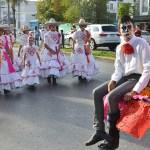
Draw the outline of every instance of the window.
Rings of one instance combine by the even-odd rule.
[[[140,0],[140,15],[148,15],[149,9],[149,0]]]
[[[147,31],[142,31],[142,35],[150,35],[150,33]]]
[[[97,27],[93,27],[93,32],[99,32],[99,28]]]
[[[107,32],[117,32],[118,31],[116,27],[114,26],[102,26],[102,31]]]

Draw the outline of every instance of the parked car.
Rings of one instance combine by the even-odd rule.
[[[93,50],[100,46],[107,47],[109,47],[109,49],[114,50],[115,50],[116,46],[120,43],[120,39],[117,27],[115,25],[111,24],[90,24],[92,25],[88,25],[86,29],[90,31],[91,35],[91,39],[90,48]]]
[[[150,45],[150,33],[148,31],[142,30],[141,33],[141,37],[144,38]]]
[[[86,29],[87,30],[91,33],[91,37],[90,48],[93,50],[100,46],[107,47],[109,47],[109,49],[114,50],[115,50],[116,46],[120,43],[120,39],[118,31],[116,26],[112,24],[90,24],[92,25],[88,25]],[[65,34],[65,44],[68,45],[72,46],[73,40],[73,32],[72,34],[70,30],[69,32]]]
[[[64,33],[64,39],[65,41],[64,40],[65,45],[67,45],[72,46],[73,44],[73,32],[72,34],[70,30],[69,33],[68,31],[65,35]]]

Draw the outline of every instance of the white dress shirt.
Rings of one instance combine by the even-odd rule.
[[[122,40],[122,43],[119,45],[118,46],[116,50],[115,70],[112,75],[111,80],[118,82],[123,76],[132,74],[133,73],[141,74],[141,76],[139,80],[135,86],[134,85],[133,91],[140,92],[147,86],[148,82],[150,79],[150,47],[148,43],[143,39],[142,38],[133,36],[129,42],[127,43],[131,44],[134,49],[134,53],[129,55],[125,54],[121,51],[121,46],[126,43],[126,42]]]

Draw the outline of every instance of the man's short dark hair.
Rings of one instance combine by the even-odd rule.
[[[119,20],[118,24],[120,27],[120,24],[127,23],[127,22],[131,22],[133,25],[134,23],[130,16],[126,15],[122,16]]]

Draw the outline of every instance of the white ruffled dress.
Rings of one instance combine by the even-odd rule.
[[[34,45],[32,46],[27,45],[27,47],[26,45],[23,49],[25,57],[26,55],[25,63],[25,67],[23,68],[21,76],[22,76],[23,80],[23,85],[27,85],[31,86],[32,85],[39,84],[40,68],[40,63],[37,56],[38,47]]]
[[[17,55],[19,54],[14,54],[14,62],[13,63],[16,70],[16,71],[20,72],[18,71],[22,71],[23,67],[23,60],[24,52],[23,47],[27,45],[28,45],[28,34],[22,34],[20,37],[19,43],[21,43],[19,44],[23,46],[22,47],[20,52],[20,56]]]
[[[0,91],[5,90],[3,89],[8,90],[10,90],[15,88],[22,87],[22,80],[20,75],[15,71],[14,66],[13,66],[11,61],[5,49],[0,49],[0,55],[1,59],[0,68]]]
[[[49,50],[45,48],[44,49],[41,54],[41,62],[42,64],[40,68],[41,72],[40,70],[41,75],[43,78],[47,78],[49,76],[54,76],[58,78],[61,77],[65,76],[68,73],[69,69],[69,63],[64,53],[59,50],[60,44],[60,34],[58,32],[54,31],[55,32],[49,31],[44,36],[44,43],[48,45],[55,53],[53,53],[49,52]]]
[[[98,69],[97,64],[96,66],[95,60],[92,54],[93,53],[91,53],[87,55],[85,53],[85,48],[84,46],[85,42],[84,40],[86,35],[86,31],[83,31],[79,30],[74,33],[73,38],[75,42],[74,48],[74,52],[71,55],[71,68],[73,76],[81,76],[82,78],[86,78],[88,80],[92,79],[93,76],[97,73]]]

